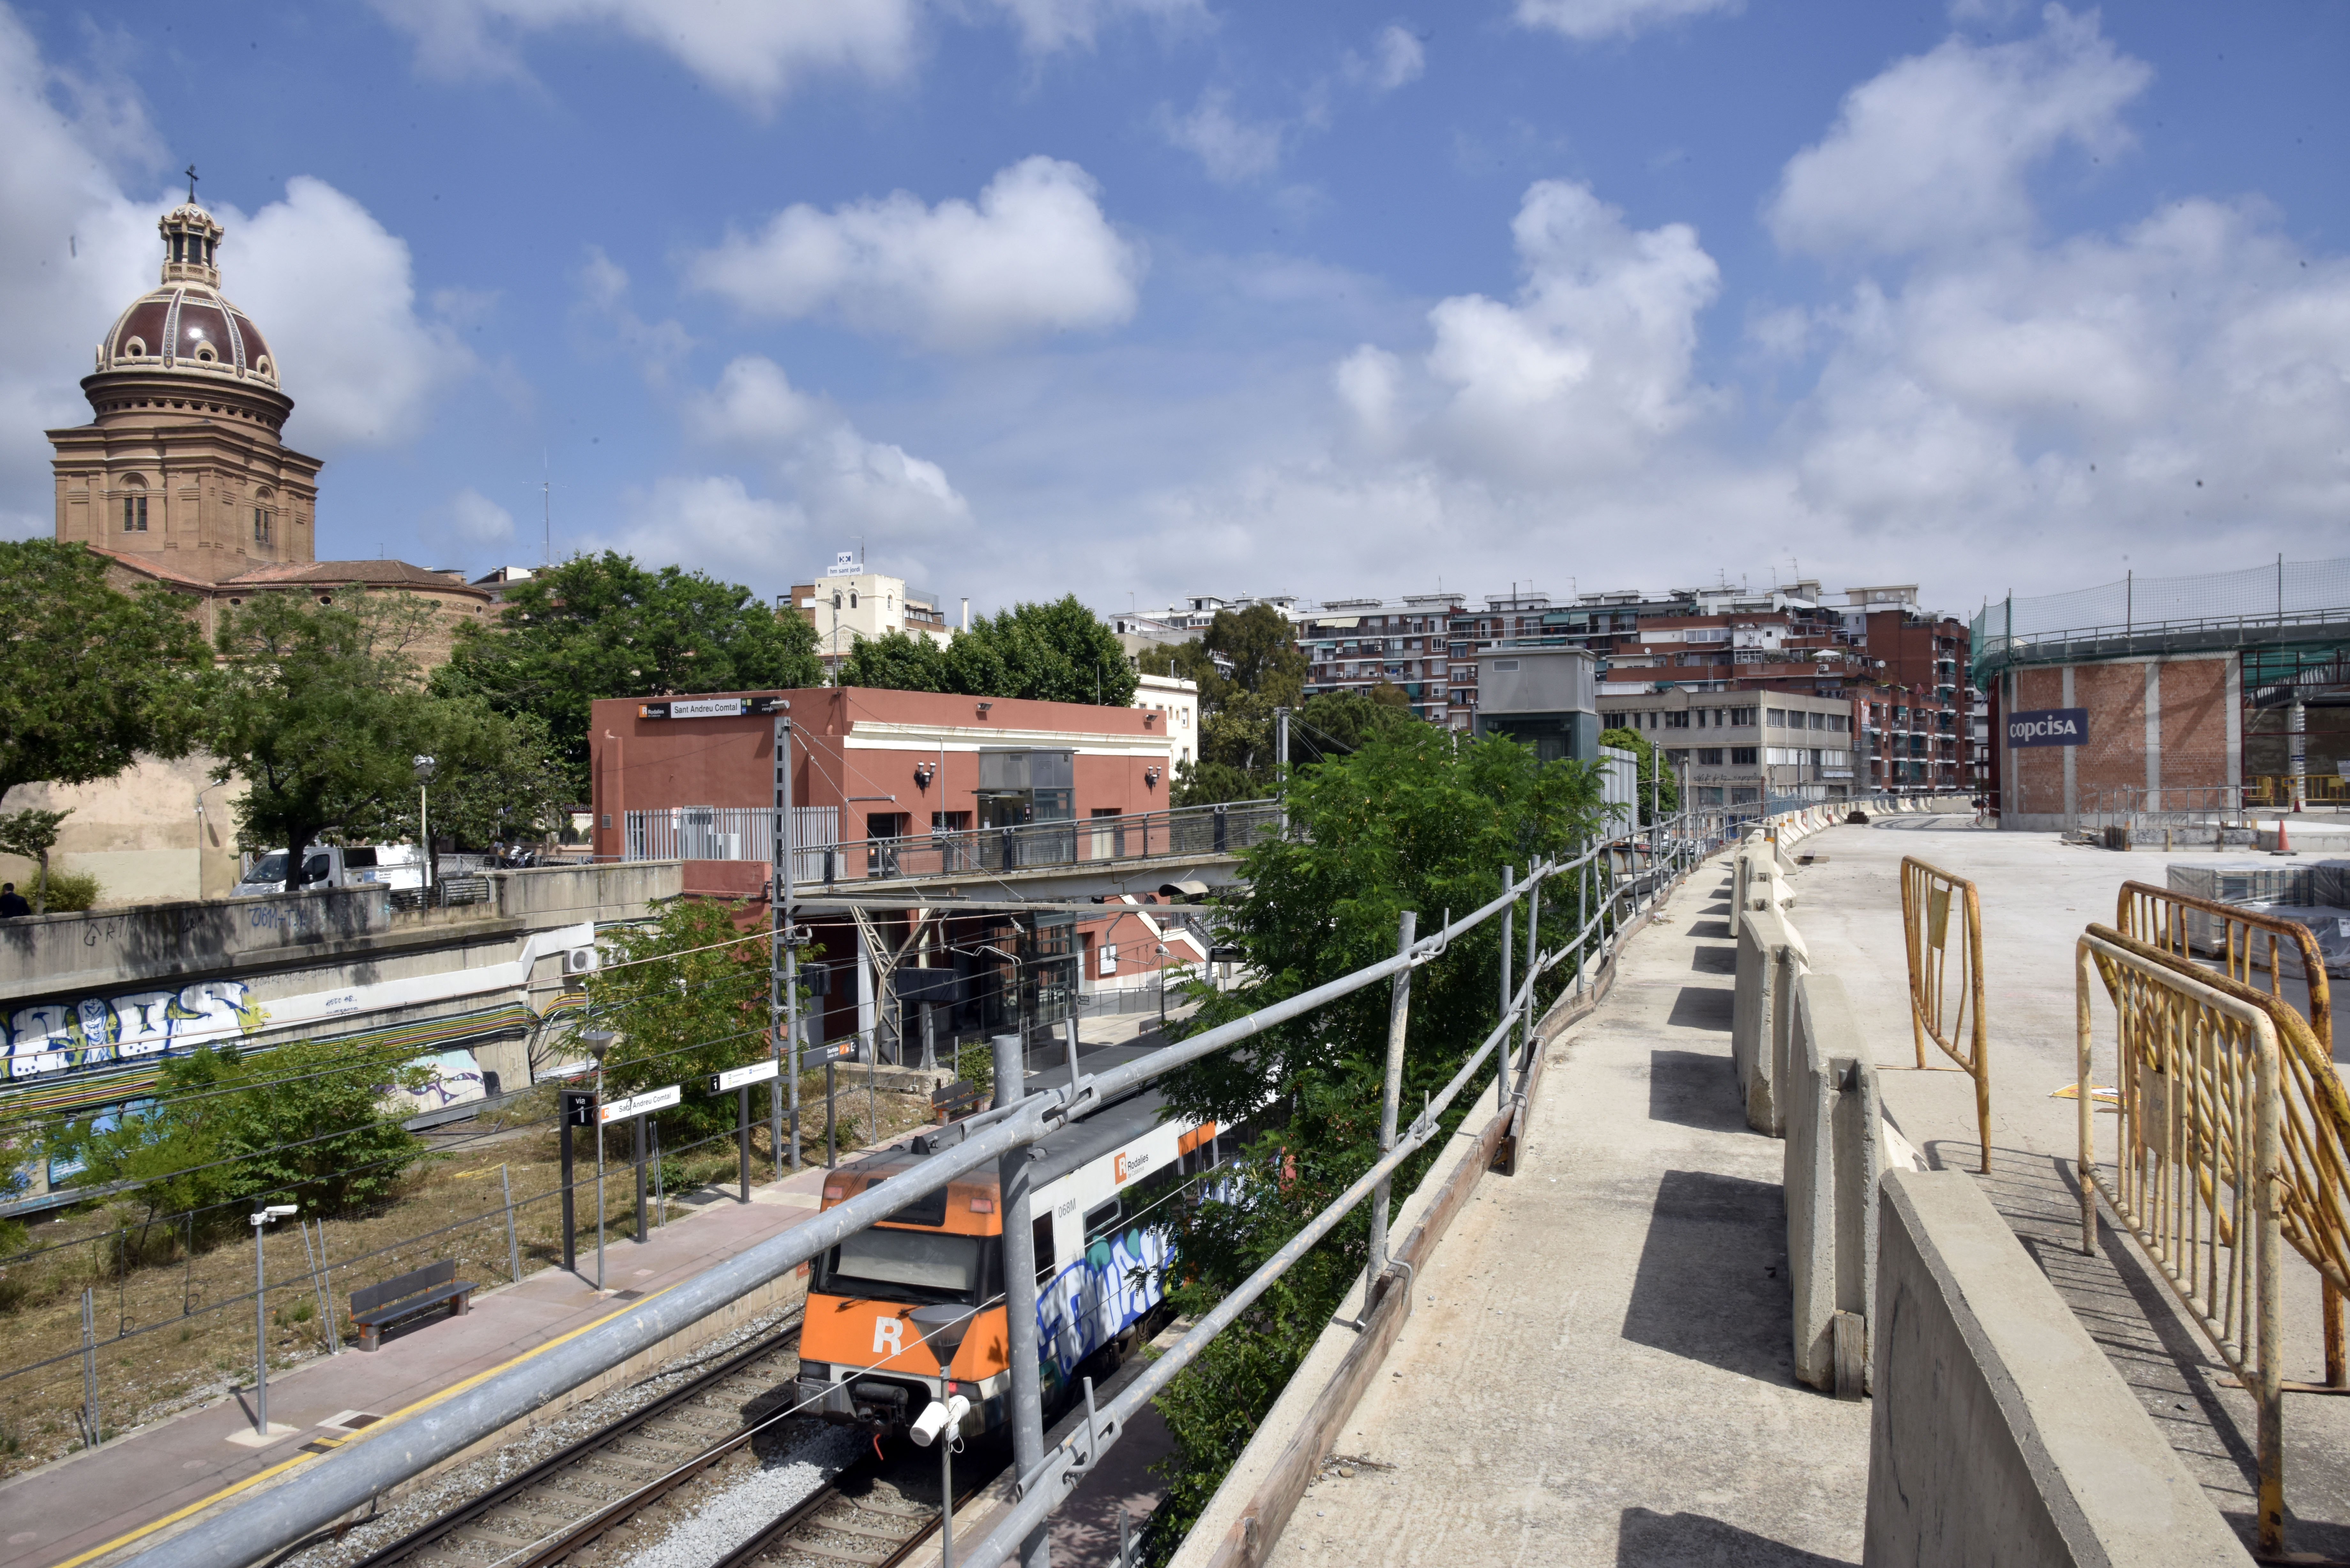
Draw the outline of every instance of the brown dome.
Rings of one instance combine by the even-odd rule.
[[[156,367],[239,379],[250,378],[274,388],[278,385],[277,368],[268,346],[252,321],[208,286],[191,282],[168,285],[140,297],[122,313],[98,348],[97,368],[100,370]]]
[[[97,348],[98,371],[158,368],[201,376],[257,380],[274,389],[279,386],[276,362],[255,326],[219,294],[216,251],[224,232],[205,211],[191,203],[173,210],[158,223],[166,244],[162,285],[130,304]]]

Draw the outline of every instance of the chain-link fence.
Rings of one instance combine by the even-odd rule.
[[[2037,646],[2098,641],[2156,633],[2350,622],[2350,558],[2294,562],[2280,558],[2271,565],[2194,576],[2158,578],[2127,575],[2120,581],[2060,594],[2005,598],[1988,605],[1971,622],[1971,659],[1980,683],[1983,670],[2024,656]]]

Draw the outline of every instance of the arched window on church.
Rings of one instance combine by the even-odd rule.
[[[272,543],[274,535],[274,493],[265,488],[257,493],[252,513],[255,543],[266,545]]]
[[[122,513],[122,530],[127,533],[140,533],[149,531],[148,500],[143,481],[135,474],[124,479],[121,500]]]
[[[851,589],[849,593],[849,607],[853,609],[858,607],[858,595],[856,590]]]

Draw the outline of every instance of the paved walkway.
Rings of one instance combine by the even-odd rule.
[[[1963,818],[1892,818],[1875,827],[1835,826],[1804,841],[1799,851],[1829,857],[1795,874],[1793,919],[1818,969],[1842,978],[1862,1025],[1875,1039],[1887,1106],[1935,1168],[1975,1171],[1980,1153],[1970,1083],[1928,1045],[1929,1072],[1918,1072],[1908,1016],[1898,877],[1901,857],[1910,854],[1978,883],[1983,915],[1991,1073],[1993,1168],[1984,1189],[2249,1547],[2252,1543],[2256,1448],[2251,1401],[2220,1380],[2227,1376],[2134,1243],[2105,1216],[2100,1257],[2079,1252],[2076,1106],[2050,1092],[2075,1079],[2074,943],[2088,922],[2114,923],[2117,890],[2128,879],[2165,885],[2169,866],[2218,859],[2212,851],[2120,853],[2064,844],[2054,835],[1966,830]],[[2285,1491],[2291,1549],[2350,1559],[2350,1397],[2290,1397],[2285,1405]],[[2286,1379],[2324,1380],[2318,1276],[2288,1248],[2283,1267]],[[2094,997],[2100,1059],[2110,1064],[2112,1015],[2100,989]],[[2110,1155],[2113,1119],[2101,1116],[2098,1133]],[[2337,1021],[2335,1063],[2345,1060],[2345,1024]]]
[[[1726,862],[1701,867],[1624,952],[1617,988],[1593,1016],[1555,1044],[1516,1178],[1488,1178],[1417,1286],[1421,1297],[1379,1376],[1335,1446],[1347,1469],[1325,1469],[1270,1556],[1277,1568],[1395,1564],[1771,1564],[1784,1568],[1859,1562],[1870,1407],[1835,1401],[1793,1382],[1780,1144],[1744,1128],[1728,1051],[1735,945],[1730,940]]]

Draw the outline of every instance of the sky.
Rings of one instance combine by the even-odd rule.
[[[0,7],[0,536],[52,531],[47,428],[89,419],[78,382],[112,317],[157,275],[156,216],[197,189],[224,224],[223,288],[269,337],[295,407],[288,442],[322,458],[318,554],[485,570],[608,547],[778,594],[847,550],[977,613],[1072,592],[1104,613],[1208,595],[1574,592],[1819,579],[1826,588],[1915,582],[1929,607],[2350,552],[2350,7],[2342,0],[2043,9],[1996,0],[1459,0],[1441,7],[1170,0],[397,0],[200,7]]]

